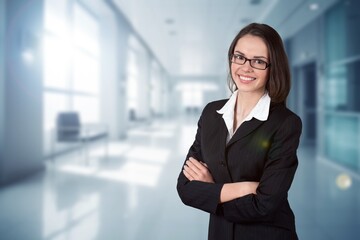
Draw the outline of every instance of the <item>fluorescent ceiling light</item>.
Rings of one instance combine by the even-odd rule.
[[[309,8],[311,11],[315,11],[319,9],[319,4],[317,3],[311,3],[310,5],[309,3]]]

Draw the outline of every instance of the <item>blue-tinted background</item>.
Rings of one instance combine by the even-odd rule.
[[[360,2],[353,0],[294,0],[223,0],[173,0],[0,0],[0,239],[207,239],[207,214],[183,205],[176,194],[176,180],[188,148],[193,141],[198,117],[207,102],[228,97],[230,92],[227,88],[227,50],[233,38],[242,27],[251,22],[264,22],[278,30],[284,41],[291,67],[292,86],[287,105],[304,121],[301,145],[298,152],[299,165],[289,197],[295,216],[300,239],[358,239],[360,235],[360,80]],[[61,112],[77,112],[86,139],[95,132],[107,133],[107,137],[88,142],[81,141],[63,142],[57,134],[57,118]]]

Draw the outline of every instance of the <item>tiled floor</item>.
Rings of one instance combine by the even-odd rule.
[[[179,199],[175,190],[177,176],[182,164],[186,152],[194,137],[195,125],[193,120],[180,122],[160,122],[130,131],[127,141],[110,143],[108,158],[104,158],[102,146],[92,149],[88,161],[82,160],[76,152],[58,159],[53,163],[47,163],[47,170],[23,181],[0,189],[0,239],[13,240],[98,239],[145,240],[176,240],[207,239],[207,214],[183,205]],[[299,239],[329,240],[360,239],[360,198],[359,177],[350,174],[326,162],[315,160],[315,149],[302,146],[299,150],[299,166],[289,198],[296,216]],[[347,177],[351,180],[351,186]]]

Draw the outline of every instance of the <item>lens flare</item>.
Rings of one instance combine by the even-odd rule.
[[[351,187],[352,183],[352,180],[350,176],[344,173],[339,175],[338,176],[336,179],[336,184],[340,189],[345,190]]]

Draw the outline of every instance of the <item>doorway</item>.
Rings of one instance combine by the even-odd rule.
[[[317,98],[317,82],[316,63],[312,62],[305,65],[301,66],[298,72],[298,79],[301,87],[299,89],[301,92],[298,94],[299,98],[299,103],[301,110],[301,116],[303,124],[302,141],[306,144],[315,146],[317,139],[317,107],[318,103]]]

